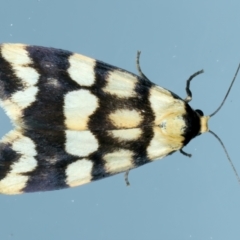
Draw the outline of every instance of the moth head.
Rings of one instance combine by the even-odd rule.
[[[212,134],[219,142],[222,146],[224,150],[232,168],[234,172],[239,183],[240,183],[240,178],[233,164],[225,147],[222,141],[218,136],[217,134],[216,134],[208,128],[208,123],[209,119],[213,116],[220,110],[228,96],[229,93],[235,80],[237,75],[240,68],[240,64],[239,64],[236,72],[228,90],[222,102],[218,108],[211,114],[208,116],[204,116],[203,112],[200,110],[199,109],[195,110],[195,112],[199,118],[200,120],[200,124],[199,135],[203,133],[208,132]],[[196,76],[204,72],[201,70],[192,75],[187,81],[186,92],[187,92],[187,96],[185,100],[188,104],[189,101],[191,101],[192,96],[191,92],[189,88],[190,84],[190,81]],[[185,153],[181,148],[181,153],[185,155],[190,157],[191,155],[192,154]]]
[[[204,116],[203,112],[200,110],[199,109],[195,110],[195,111],[199,117],[200,119],[200,129],[199,134],[201,134],[209,131],[208,124],[208,122],[210,118],[210,116]]]

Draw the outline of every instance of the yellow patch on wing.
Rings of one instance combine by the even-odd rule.
[[[161,129],[163,134],[166,138],[175,139],[177,140],[175,141],[181,141],[184,139],[183,135],[186,129],[186,123],[183,116],[184,116],[185,111],[183,108],[182,111],[176,112],[167,111],[162,117],[158,126],[160,126]]]
[[[133,110],[125,109],[119,109],[109,114],[109,118],[113,125],[118,128],[135,128],[139,126],[143,119],[141,115],[138,111],[131,109]]]
[[[112,137],[116,138],[121,141],[131,141],[138,140],[140,137],[142,133],[142,130],[139,128],[135,128],[131,129],[120,129],[108,131],[108,133],[110,133]]]
[[[169,91],[158,86],[155,86],[150,89],[150,93],[149,100],[153,111],[155,116],[155,120],[154,122],[156,125],[159,124],[164,114],[165,115],[167,111],[175,112],[183,112],[185,108],[184,107],[184,101],[173,98],[170,92]]]
[[[65,145],[65,149],[67,153],[80,157],[85,157],[87,156],[98,149],[99,145],[97,140],[93,134],[89,131],[78,131],[68,130],[66,131],[65,132],[66,136]]]
[[[164,134],[162,130],[159,126],[155,126],[154,128],[153,126],[154,134],[154,135],[148,147],[147,148],[147,154],[150,159],[153,160],[162,158],[171,152],[177,150],[181,149],[183,146],[183,142],[182,144],[183,138],[184,137],[180,136],[177,138],[172,137]]]
[[[133,168],[134,166],[133,161],[133,157],[134,153],[132,151],[123,149],[119,149],[119,150],[109,153],[106,154],[103,158],[105,162],[105,168],[108,173],[112,173],[112,174],[120,172],[123,172]]]
[[[82,89],[80,90],[72,91],[66,94],[64,98],[64,107],[65,125],[67,129],[76,130],[83,130],[88,129],[87,124],[88,126],[89,116],[93,114],[94,112],[98,107],[98,98],[89,91],[89,90]]]
[[[93,162],[89,160],[84,158],[85,159],[78,160],[68,165],[66,171],[66,182],[70,187],[74,187],[80,185],[85,184],[91,181],[92,177],[91,173],[93,168]]]
[[[109,73],[106,80],[107,82],[106,86],[103,89],[103,91],[110,94],[115,95],[120,98],[125,98],[134,97],[136,96],[136,92],[135,89],[137,81],[138,81],[136,77],[131,74],[124,72],[122,72],[118,70],[116,70],[109,72]]]
[[[10,100],[11,99],[6,99],[8,100],[0,101],[1,108],[2,107],[5,111],[8,116],[9,116],[12,121],[18,125],[22,125],[21,119],[23,111],[22,113],[22,111],[17,104]]]
[[[71,78],[81,86],[88,86],[88,87],[93,85],[95,81],[95,75],[94,70],[96,62],[95,60],[79,54],[73,54],[73,55],[69,57],[69,63],[70,65],[68,69],[68,72]]]

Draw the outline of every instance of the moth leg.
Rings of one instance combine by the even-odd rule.
[[[191,157],[193,155],[188,153],[187,153],[181,149],[180,148],[180,153],[184,155],[184,156]]]
[[[145,80],[149,82],[151,82],[145,75],[142,71],[140,66],[140,62],[139,62],[141,51],[137,51],[136,64],[137,69],[140,77],[141,77]]]
[[[130,170],[127,170],[125,173],[124,177],[126,185],[129,186],[130,186],[130,181],[129,183],[128,177]]]
[[[201,70],[197,72],[190,76],[189,78],[186,82],[186,89],[187,97],[185,98],[185,102],[190,102],[192,98],[192,93],[190,89],[190,83],[192,79],[198,75],[203,73],[205,71]]]

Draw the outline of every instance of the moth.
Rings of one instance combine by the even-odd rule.
[[[142,73],[139,63],[140,51],[137,56],[137,67],[139,76],[124,70],[82,55],[59,49],[19,44],[1,44],[0,49],[0,103],[16,128],[4,136],[0,143],[0,193],[7,194],[18,194],[28,192],[55,190],[84,184],[122,172],[128,172],[132,169],[164,157],[178,150],[187,155],[182,149],[193,138],[208,131],[208,121],[211,116],[204,116],[201,110],[193,110],[188,103],[191,99],[190,81],[203,71],[196,72],[188,79],[186,88],[187,96],[184,100],[172,92],[154,84]],[[232,83],[235,81],[239,66]]]

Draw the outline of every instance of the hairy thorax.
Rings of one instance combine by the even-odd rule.
[[[163,117],[160,122],[159,126],[163,135],[165,135],[165,137],[169,139],[169,141],[177,142],[181,143],[184,137],[183,136],[187,126],[186,127],[186,123],[184,119],[184,115],[180,113],[170,113],[163,116]]]

